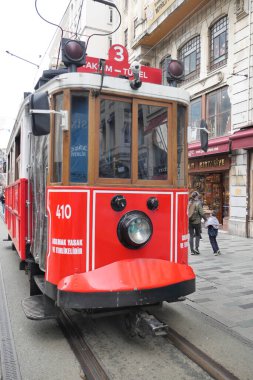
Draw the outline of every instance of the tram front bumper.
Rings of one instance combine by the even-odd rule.
[[[57,306],[66,308],[87,309],[115,308],[153,304],[164,301],[172,302],[177,300],[178,297],[187,295],[195,291],[195,275],[191,267],[187,265],[174,263],[168,261],[157,259],[138,259],[128,259],[112,263],[92,271],[88,272],[71,275],[64,278],[59,282],[57,292]]]

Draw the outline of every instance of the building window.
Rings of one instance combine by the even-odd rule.
[[[227,60],[228,52],[228,20],[227,16],[226,16],[222,18],[211,27],[210,32],[210,69],[212,70],[217,68],[225,64],[226,64]]]
[[[124,46],[127,47],[128,45],[128,30],[127,28],[124,32]]]
[[[190,111],[189,116],[190,122],[189,129],[190,127],[189,136],[189,142],[192,142],[200,139],[200,132],[198,128],[200,127],[201,117],[202,110],[201,109],[201,97],[198,98],[193,100],[192,100],[190,104]]]
[[[133,38],[136,38],[136,32],[138,20],[138,18],[136,18],[134,19],[133,32]]]
[[[108,44],[109,50],[112,45],[112,38],[110,35],[108,38]]]
[[[112,24],[113,20],[113,10],[110,6],[109,8],[109,23]]]
[[[224,87],[208,94],[207,93],[206,100],[206,118],[208,129],[210,132],[209,138],[216,137],[226,135],[230,132],[231,128],[231,106],[230,99],[228,95],[228,87]]]
[[[168,85],[167,76],[167,69],[168,65],[167,64],[169,58],[170,60],[171,56],[172,55],[170,55],[166,56],[162,61],[161,60],[160,67],[162,71],[162,84],[164,85]]]
[[[200,139],[199,126],[200,128],[200,122],[202,118],[206,120],[209,132],[209,138],[213,138],[228,135],[231,130],[231,106],[230,99],[228,95],[228,88],[227,86],[214,91],[209,93],[191,101],[190,107],[189,120],[190,121],[189,126],[188,138],[190,143],[194,141],[199,141]],[[204,107],[202,110],[202,105]],[[206,99],[204,102],[204,98]]]
[[[198,77],[200,68],[200,36],[196,36],[186,43],[179,51],[179,59],[184,63],[185,77],[184,76],[185,81],[188,81]]]

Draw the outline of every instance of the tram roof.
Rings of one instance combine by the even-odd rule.
[[[129,79],[126,79],[108,76],[104,76],[102,88],[101,92],[108,94],[119,94],[137,97],[140,96],[150,98],[155,98],[158,100],[175,101],[183,103],[187,105],[189,102],[190,97],[188,92],[180,88],[155,84],[146,82],[143,82],[141,87],[137,90],[133,90],[130,86]],[[91,90],[99,90],[101,85],[101,74],[89,73],[80,73],[65,73],[53,78],[39,89],[38,91],[48,90],[49,94],[65,88]]]
[[[135,90],[130,87],[129,79],[108,76],[104,76],[101,93],[106,95],[142,97],[158,101],[175,101],[183,104],[188,105],[190,100],[190,96],[188,92],[180,88],[151,83],[147,82],[143,82],[141,87],[139,89]],[[66,73],[56,76],[40,87],[34,92],[39,92],[46,91],[50,94],[69,88],[71,90],[99,90],[101,86],[101,81],[102,79],[101,74],[78,72]],[[25,108],[30,103],[30,96],[27,96],[22,103],[18,113],[14,127],[11,134],[7,148],[7,152],[10,144],[14,137]]]

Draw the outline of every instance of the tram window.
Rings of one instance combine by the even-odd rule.
[[[78,96],[72,95],[71,112],[71,132],[70,155],[70,181],[78,183],[87,182],[88,155],[88,96]]]
[[[61,124],[61,119],[60,115],[56,114],[55,117],[54,133],[53,152],[53,163],[52,182],[61,182],[62,180],[62,171],[63,149],[63,134]],[[59,111],[63,109],[63,94],[58,94],[55,98],[55,111]]]
[[[168,146],[168,125],[167,108],[165,107],[145,105],[139,105],[138,110],[138,178],[146,180],[167,180],[167,168]]]
[[[131,178],[131,149],[132,119],[132,108],[131,104],[126,102],[103,99],[101,100],[100,131],[99,170],[99,176],[103,178]]]
[[[186,184],[185,167],[185,142],[186,114],[186,109],[184,106],[178,105],[177,118],[177,174],[178,186],[185,186]]]

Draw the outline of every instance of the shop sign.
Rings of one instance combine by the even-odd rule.
[[[175,0],[150,0],[148,5],[147,6],[146,11],[147,23],[148,27],[152,24],[174,3],[175,3]]]
[[[191,161],[189,161],[188,168],[188,169],[190,173],[195,172],[211,172],[215,171],[228,170],[230,167],[230,161],[229,157],[225,156],[221,157],[216,157],[209,159],[203,159]]]

